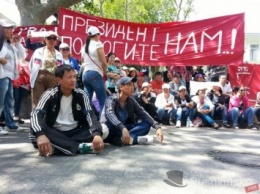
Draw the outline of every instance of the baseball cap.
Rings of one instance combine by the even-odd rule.
[[[222,90],[223,88],[223,87],[220,82],[212,82],[212,86],[217,86],[221,88]]]
[[[116,84],[119,88],[120,85],[124,85],[127,84],[132,81],[133,78],[128,77],[124,76],[125,77],[122,77],[119,79],[118,80],[116,83]]]
[[[97,34],[101,34],[98,28],[94,26],[90,26],[87,31],[87,32],[89,36],[93,36]]]
[[[186,87],[184,86],[180,86],[178,91],[180,91],[184,89],[186,90]]]
[[[15,27],[15,24],[13,24],[9,22],[8,22],[4,19],[0,19],[0,25],[3,27]]]
[[[162,89],[170,89],[170,85],[166,83],[165,82],[162,86]]]
[[[65,48],[69,48],[69,45],[66,43],[61,43],[59,47],[59,49]]]
[[[142,84],[142,88],[146,87],[151,86],[151,84],[147,82],[145,82]]]
[[[52,35],[58,37],[60,36],[55,32],[53,31],[47,31],[46,36],[44,37],[48,37]]]
[[[115,61],[119,61],[120,63],[120,59],[117,57],[115,57]]]

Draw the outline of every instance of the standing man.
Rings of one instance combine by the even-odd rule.
[[[47,157],[57,152],[61,152],[67,155],[75,155],[79,153],[99,152],[103,150],[104,146],[103,140],[107,135],[106,126],[99,123],[96,118],[86,94],[83,90],[75,88],[76,84],[76,75],[74,69],[69,65],[60,65],[55,71],[55,76],[59,85],[50,90],[46,91],[42,96],[35,110],[31,114],[31,127],[32,131],[29,137],[32,141],[33,145],[38,148],[40,155]],[[86,143],[92,143],[92,146]]]
[[[109,135],[107,139],[108,142],[116,145],[131,144],[135,144],[147,142],[149,138],[138,138],[138,137],[146,135],[149,133],[151,127],[154,127],[156,130],[156,134],[158,138],[162,143],[163,139],[163,134],[161,129],[157,122],[153,120],[153,119],[136,101],[132,96],[134,95],[134,84],[132,81],[133,78],[127,77],[123,77],[118,80],[116,84],[118,88],[118,94],[114,94],[109,96],[106,101],[104,108],[102,112],[100,122],[104,123],[108,126],[109,130]],[[140,118],[141,122],[137,122]]]
[[[19,78],[18,66],[17,61],[25,58],[26,56],[25,48],[21,45],[21,36],[13,35],[14,25],[5,21],[4,19],[0,19],[0,24],[4,30],[4,41],[2,50],[5,50],[5,52],[0,60],[1,71],[0,74],[0,115],[4,110],[5,122],[5,128],[10,129],[19,130],[19,126],[14,122],[13,117],[14,104],[12,80]]]

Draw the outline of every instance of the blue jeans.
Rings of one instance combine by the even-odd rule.
[[[84,91],[87,93],[90,103],[92,102],[93,92],[95,92],[100,106],[100,113],[102,112],[107,95],[106,92],[105,84],[103,78],[100,73],[99,73],[96,71],[87,71],[83,73],[83,77]]]
[[[18,87],[20,88],[13,88],[14,105],[14,116],[19,117],[19,115],[21,107],[22,101],[25,95],[26,96],[28,94],[28,90],[22,87]]]
[[[142,121],[142,122],[134,124],[126,124],[125,126],[128,130],[130,135],[134,140],[133,139],[133,144],[138,144],[137,138],[139,137],[137,136],[143,136],[148,134],[150,130],[151,126],[148,122],[144,121]],[[112,142],[113,140],[113,138],[121,138],[122,136],[122,132],[121,130],[116,128],[115,126],[110,123],[107,122],[106,124],[109,130],[109,134],[107,138],[105,139],[109,142]]]
[[[212,113],[204,114],[197,112],[197,116],[201,118],[202,120],[211,125],[212,125],[216,122],[211,118],[210,114]],[[211,109],[210,108],[208,105],[204,105],[202,108],[202,109],[207,110]]]
[[[248,107],[240,116],[240,110],[237,108],[232,108],[230,112],[230,116],[229,114],[231,120],[233,124],[233,125],[238,126],[238,120],[241,119],[243,121],[247,121],[248,125],[248,126],[253,125],[254,121],[254,113],[255,115],[254,108],[252,107]]]
[[[255,114],[259,123],[260,120],[260,108],[258,107],[256,108],[254,108]]]
[[[194,119],[196,113],[196,109],[194,108],[182,107],[184,108],[179,107],[177,110],[177,120],[179,120],[179,121],[183,119],[183,118],[188,120],[191,121]]]
[[[13,119],[13,108],[14,104],[13,91],[12,81],[8,78],[4,78],[0,79],[0,113],[4,112],[5,121],[5,125],[8,127],[12,127],[16,126],[16,124]]]
[[[176,113],[176,109],[172,108],[173,109],[169,111],[165,111],[165,108],[158,108],[156,112],[157,112],[157,116],[159,121],[162,121],[163,118],[170,118],[168,119],[173,120],[175,117]]]

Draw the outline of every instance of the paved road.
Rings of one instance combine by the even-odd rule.
[[[145,193],[154,194],[224,194],[228,194],[245,193],[245,187],[256,183],[260,183],[260,168],[252,168],[229,164],[217,161],[207,156],[206,151],[214,150],[240,152],[252,152],[260,155],[260,131],[224,129],[218,131],[208,128],[183,128],[177,129],[173,127],[163,127],[165,135],[165,140],[163,144],[156,142],[151,145],[142,145],[119,147],[106,145],[105,150],[100,154],[79,155],[73,157],[59,156],[55,156],[48,158],[39,157],[36,151],[29,142],[27,132],[12,132],[6,136],[0,136],[0,193],[34,194],[47,193],[45,194],[74,193],[85,194],[89,193],[122,194],[141,194]],[[183,176],[182,185],[187,187],[178,187],[167,184],[167,172],[174,170],[183,171]],[[246,155],[242,155],[238,160],[255,162],[260,166],[260,157],[253,157]],[[155,135],[154,131],[151,131],[151,135]],[[231,159],[235,159],[232,155]]]

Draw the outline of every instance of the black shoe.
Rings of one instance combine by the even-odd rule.
[[[213,125],[214,130],[215,129],[219,129],[219,125],[215,123]]]
[[[16,123],[23,124],[25,123],[25,121],[19,118],[18,120],[14,120]]]
[[[5,127],[5,123],[3,122],[1,122],[0,125],[0,127]]]
[[[228,128],[232,128],[230,127],[232,126],[227,123],[223,123],[223,127]]]
[[[112,142],[109,142],[112,144],[118,146],[123,146],[124,145],[122,141],[122,138],[120,137],[116,137],[114,138],[113,138]]]

